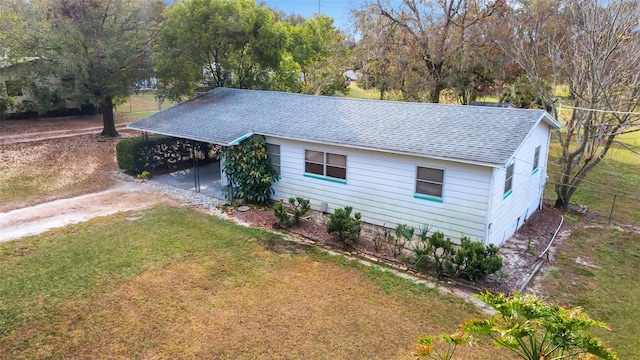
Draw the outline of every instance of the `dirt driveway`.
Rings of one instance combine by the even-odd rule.
[[[94,217],[108,215],[123,211],[142,209],[167,201],[167,197],[155,192],[143,184],[114,177],[117,166],[115,156],[115,145],[119,139],[104,138],[99,135],[102,129],[102,120],[100,116],[80,116],[77,117],[28,120],[0,121],[0,242],[40,233],[50,229],[88,220]],[[123,119],[119,119],[121,136],[132,136],[136,133],[124,129]]]
[[[95,217],[111,215],[118,212],[144,209],[158,204],[167,202],[167,198],[144,187],[144,184],[129,182],[121,182],[107,190],[65,199],[61,199],[33,206],[17,209],[4,213],[0,213],[0,242],[38,234],[51,229],[89,220]]]

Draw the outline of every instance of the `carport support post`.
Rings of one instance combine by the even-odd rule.
[[[195,142],[191,141],[190,140],[191,154],[193,164],[194,174],[194,185],[196,192],[200,192],[200,183],[198,161],[195,149]]]
[[[226,159],[224,153],[221,148],[219,155],[219,162],[221,178],[221,187],[223,191],[226,190],[227,197],[228,199],[232,199],[231,193],[232,189],[230,187],[229,180],[224,170],[224,166]]]
[[[151,157],[149,147],[148,134],[147,132],[143,132],[144,149],[145,149],[146,160],[149,168],[148,170],[151,174],[153,177],[154,167],[151,162]]]

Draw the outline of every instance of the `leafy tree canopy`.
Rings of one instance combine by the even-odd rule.
[[[163,93],[174,100],[219,86],[326,94],[343,91],[342,74],[346,51],[343,34],[334,27],[332,19],[321,15],[308,19],[297,17],[287,17],[280,13],[275,13],[265,6],[260,6],[251,0],[232,1],[228,0],[190,0],[174,4],[164,12],[165,23],[159,37],[154,57],[157,73],[164,86]]]
[[[150,53],[153,34],[159,20],[158,16],[164,4],[161,0],[138,1],[130,0],[75,0],[53,1],[43,0],[28,3],[37,6],[38,12],[32,12],[33,18],[27,19],[38,25],[38,31],[31,32],[35,38],[23,41],[27,45],[25,51],[41,60],[38,65],[37,70],[42,79],[52,75],[69,79],[73,84],[75,98],[81,102],[102,106],[104,127],[103,135],[117,136],[113,116],[113,103],[115,98],[125,98],[133,92],[136,81],[144,79],[150,75]]]
[[[160,33],[155,55],[156,67],[159,77],[164,84],[167,96],[174,99],[186,95],[220,86],[227,86],[243,88],[269,88],[271,75],[280,68],[286,41],[286,33],[284,27],[274,23],[274,13],[265,6],[259,6],[252,0],[191,0],[177,3],[164,12],[165,23]]]

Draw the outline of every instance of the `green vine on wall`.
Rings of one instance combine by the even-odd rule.
[[[278,180],[278,176],[275,170],[270,166],[265,144],[265,137],[254,135],[238,145],[228,147],[224,149],[224,162],[223,169],[226,175],[228,182],[227,195],[235,199],[243,199],[251,203],[265,204],[270,201],[270,197],[273,193],[272,184]]]

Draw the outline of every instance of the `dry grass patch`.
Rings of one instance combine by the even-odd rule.
[[[99,139],[93,135],[86,135],[77,137],[8,145],[0,145],[0,212],[53,199],[77,195],[106,189],[114,183],[108,176],[109,171],[117,170],[115,159],[115,145],[118,139]]]
[[[397,359],[408,358],[417,337],[431,333],[452,332],[463,319],[480,315],[478,310],[456,298],[444,295],[376,268],[372,268],[309,248],[289,244],[273,247],[274,243],[283,241],[276,236],[256,230],[243,228],[187,209],[157,208],[136,221],[127,221],[121,216],[73,231],[42,238],[44,249],[36,242],[27,253],[6,251],[12,272],[19,278],[12,280],[14,293],[20,291],[20,277],[37,275],[39,261],[23,263],[12,257],[37,257],[47,250],[47,256],[63,260],[69,250],[62,242],[71,243],[75,253],[89,253],[81,259],[74,255],[66,266],[56,267],[61,284],[48,283],[28,294],[22,294],[22,304],[32,306],[44,298],[44,315],[15,314],[12,331],[5,333],[0,341],[0,357],[107,358],[223,358],[244,359],[311,358],[374,358]],[[462,348],[458,354],[459,359],[509,358],[485,343],[482,347]],[[84,285],[60,296],[58,289],[75,276],[64,274],[78,269],[92,279],[83,279]],[[0,282],[10,276],[0,268]],[[13,304],[13,308],[28,310],[28,306]]]

